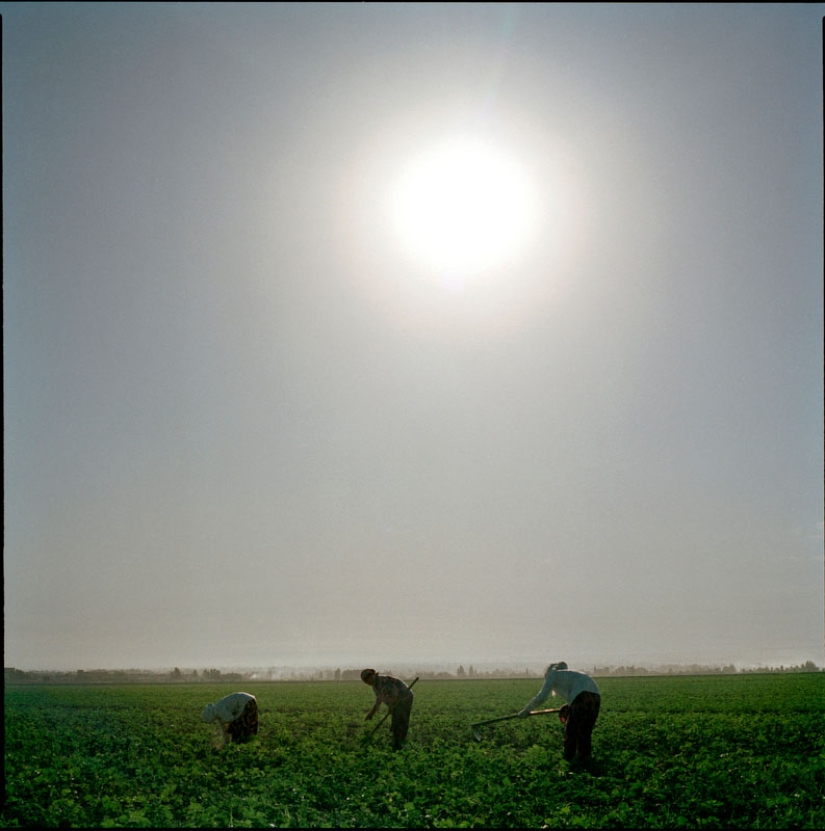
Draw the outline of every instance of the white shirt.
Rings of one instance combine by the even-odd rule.
[[[225,723],[230,723],[239,717],[250,700],[255,700],[255,696],[242,692],[238,692],[226,696],[214,704],[208,704],[204,709],[202,713],[202,721],[207,722],[219,721]]]
[[[563,670],[553,670],[546,673],[544,683],[538,694],[525,706],[523,710],[531,710],[544,701],[552,693],[560,696],[570,703],[582,692],[587,691],[600,695],[599,688],[591,677],[584,673],[567,669]]]

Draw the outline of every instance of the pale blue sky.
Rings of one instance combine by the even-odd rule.
[[[823,225],[821,4],[652,5],[0,3],[3,20],[5,546],[5,665],[30,668],[407,664],[416,661],[567,663],[823,663]],[[488,283],[442,284],[427,277],[387,233],[386,191],[405,163],[435,138],[457,132],[481,135],[522,163],[545,200],[537,243]]]

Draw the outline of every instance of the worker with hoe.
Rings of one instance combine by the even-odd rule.
[[[208,723],[217,723],[221,729],[222,747],[231,742],[245,742],[258,733],[258,712],[257,701],[254,695],[243,692],[236,692],[223,697],[216,703],[207,704],[202,713],[202,721]]]
[[[545,701],[549,694],[558,695],[569,702],[560,709],[559,718],[565,726],[563,745],[565,761],[572,762],[578,750],[580,762],[590,762],[592,750],[591,734],[600,710],[600,695],[599,688],[591,677],[584,673],[568,669],[564,661],[548,665],[545,675],[543,685],[538,694],[526,704],[518,714],[520,718],[526,718],[535,707]]]
[[[379,675],[375,669],[369,668],[361,671],[361,680],[373,688],[375,695],[375,705],[366,713],[366,720],[372,719],[382,703],[386,703],[392,716],[390,731],[392,735],[394,750],[399,750],[406,741],[414,695],[411,689],[401,680],[391,675]]]

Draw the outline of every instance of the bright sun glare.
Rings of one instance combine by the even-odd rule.
[[[391,216],[392,226],[396,239],[409,256],[430,272],[462,281],[501,268],[525,250],[536,230],[538,218],[537,195],[528,175],[515,159],[508,157],[493,145],[475,137],[461,136],[441,141],[417,156],[402,170],[393,190]]]

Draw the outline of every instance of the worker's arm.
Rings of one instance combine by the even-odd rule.
[[[221,731],[223,746],[226,746],[230,741],[230,735],[228,729],[228,724],[222,721],[218,721]]]
[[[375,702],[372,708],[367,712],[365,720],[370,720],[376,713],[380,707],[381,703],[381,699],[377,696]]]
[[[544,683],[538,694],[528,702],[522,710],[518,714],[520,718],[525,718],[530,715],[530,711],[534,709],[540,704],[544,702],[550,694],[552,689],[555,678],[555,673],[550,673],[545,679]]]

